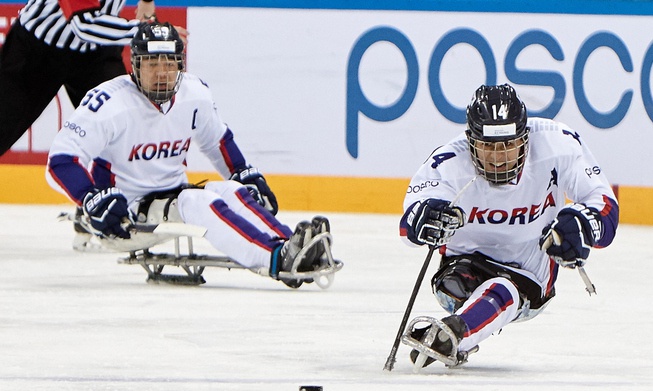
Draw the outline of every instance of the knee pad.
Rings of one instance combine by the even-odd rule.
[[[444,309],[451,313],[455,312],[465,302],[481,283],[486,280],[488,276],[482,275],[473,265],[470,259],[461,258],[455,260],[439,270],[434,276],[432,280],[432,287],[433,291],[441,305]]]

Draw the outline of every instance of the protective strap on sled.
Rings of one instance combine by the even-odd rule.
[[[183,190],[187,189],[196,188],[200,189],[203,188],[203,181],[198,184],[184,184],[175,188],[161,191],[152,192],[142,197],[142,198],[139,202],[137,214],[139,221],[145,221],[149,215],[150,208],[155,200],[165,200],[161,220],[165,222],[169,221],[170,209],[172,204]]]

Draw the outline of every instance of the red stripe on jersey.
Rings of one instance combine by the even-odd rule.
[[[545,296],[549,296],[554,286],[555,282],[557,278],[558,268],[558,264],[551,258],[549,258],[549,278],[547,283],[546,288]]]
[[[607,216],[610,212],[612,210],[613,204],[612,206],[612,201],[608,196],[604,195],[602,197],[605,204],[604,208],[600,211],[601,216]]]
[[[224,139],[221,139],[219,144],[219,148],[230,173],[233,173],[235,170],[234,165],[228,152]]]

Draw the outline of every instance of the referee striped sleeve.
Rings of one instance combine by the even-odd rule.
[[[125,4],[125,0],[106,0],[101,3],[101,9],[83,12],[76,14],[68,21],[64,15],[57,0],[30,0],[20,12],[18,19],[20,24],[46,44],[54,47],[82,52],[97,50],[98,45],[128,45],[136,32],[139,24],[138,20],[128,20],[118,16]]]

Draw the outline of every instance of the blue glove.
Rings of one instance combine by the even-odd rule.
[[[95,189],[86,194],[82,204],[82,208],[85,216],[88,220],[96,235],[109,238],[120,237],[118,238],[129,239],[130,235],[126,228],[134,224],[131,212],[128,207],[126,198],[118,188],[112,187],[101,190]]]
[[[560,210],[557,216],[542,232],[542,236],[539,241],[540,247],[560,265],[566,267],[574,267],[578,265],[582,266],[589,255],[591,247],[594,246],[601,236],[601,221],[599,212],[594,208],[589,208],[582,204],[577,203],[566,207]]]
[[[463,226],[466,218],[464,212],[460,207],[454,206],[450,206],[448,201],[437,199],[428,199],[414,204],[407,219],[408,227],[407,234],[407,238],[414,243],[421,245],[426,244],[433,246],[441,246],[449,242],[456,230]]]
[[[233,173],[230,179],[237,181],[244,185],[257,203],[269,211],[274,215],[276,215],[278,211],[278,204],[275,196],[262,175],[257,168],[249,166],[248,167],[237,171]]]

